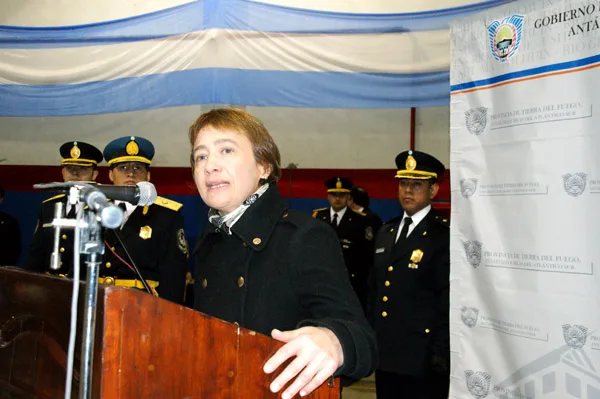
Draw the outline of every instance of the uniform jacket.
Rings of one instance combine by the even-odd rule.
[[[225,233],[209,223],[198,241],[193,253],[196,263],[194,309],[269,336],[272,329],[290,330],[305,326],[325,326],[334,332],[343,345],[345,363],[337,373],[356,378],[360,378],[373,372],[376,362],[376,348],[374,334],[367,321],[350,284],[337,237],[331,228],[303,213],[287,209],[287,205],[277,191],[277,187],[272,185],[242,216],[231,228],[231,235]]]
[[[395,241],[401,218],[397,218],[382,226],[377,235],[375,246],[374,264],[369,281],[368,317],[376,332],[380,354],[380,370],[408,375],[421,375],[427,372],[433,356],[449,361],[449,222],[430,211],[426,216],[413,230],[402,245],[396,245]]]
[[[331,226],[331,216],[330,207],[315,210],[313,213],[314,218],[325,222],[335,230],[338,236],[343,253],[344,261],[351,279],[352,284],[362,303],[366,301],[367,282],[372,263],[372,249],[374,232],[373,227],[369,225],[368,220],[365,214],[354,211],[348,207],[337,227]]]
[[[179,303],[183,300],[183,293],[187,268],[187,255],[188,251],[183,230],[183,217],[180,212],[159,205],[160,197],[156,204],[146,207],[137,207],[130,216],[122,230],[118,231],[126,247],[145,279],[159,281],[157,291],[161,297]],[[60,201],[66,204],[66,196],[62,194],[42,202],[38,223],[29,248],[24,268],[33,271],[72,276],[73,244],[73,230],[65,230],[61,232],[60,244],[61,258],[61,266],[56,272],[49,269],[51,254],[53,249],[54,229],[41,227],[43,224],[52,222],[54,215],[54,204]],[[129,259],[113,230],[104,229],[105,244],[108,242],[100,269],[100,276],[127,279],[139,279],[115,254],[129,262]],[[85,259],[82,255],[81,266],[81,278],[85,279]],[[173,204],[168,199],[165,204]]]
[[[139,279],[122,260],[129,262],[129,258],[117,235],[121,237],[129,253],[145,279],[160,282],[157,291],[160,297],[178,303],[182,303],[187,269],[188,250],[184,232],[184,222],[183,215],[178,211],[180,204],[159,197],[155,204],[146,207],[138,206],[128,218],[121,230],[105,230],[105,241],[107,245],[100,271],[100,277],[109,277],[125,279]],[[164,202],[165,206],[159,205]]]
[[[65,229],[61,231],[59,246],[61,267],[57,270],[50,270],[51,255],[53,250],[54,240],[54,229],[50,227],[44,229],[43,225],[53,221],[55,212],[55,204],[59,202],[63,204],[63,212],[66,212],[67,195],[63,194],[59,194],[42,202],[39,212],[37,225],[33,235],[28,249],[24,266],[25,269],[36,272],[48,272],[52,274],[59,274],[66,275],[72,273],[73,255],[73,229]],[[83,271],[83,262],[83,257],[81,263]],[[85,274],[82,274],[82,278],[85,278]]]
[[[17,264],[21,251],[21,232],[19,224],[16,218],[4,212],[0,212],[0,266],[5,265],[13,266]]]

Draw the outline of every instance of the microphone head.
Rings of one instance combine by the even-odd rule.
[[[157,192],[155,187],[152,183],[143,181],[145,182],[140,182],[136,185],[139,191],[139,200],[137,205],[146,206],[152,205],[156,200],[157,196]]]
[[[111,204],[110,206],[107,206],[102,209],[99,216],[102,226],[109,229],[115,229],[120,227],[123,222],[124,218],[124,211],[117,206]]]

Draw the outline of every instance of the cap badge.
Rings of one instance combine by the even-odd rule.
[[[81,151],[77,145],[77,142],[74,142],[74,145],[70,151],[70,156],[75,159],[79,158],[81,154]]]
[[[407,170],[413,170],[416,168],[417,164],[416,160],[415,159],[412,155],[409,155],[406,160],[405,165]]]
[[[340,189],[341,187],[342,189],[342,182],[338,179],[336,183],[336,188]]]
[[[138,154],[139,152],[139,147],[135,141],[130,141],[126,146],[126,151],[128,155],[132,155],[133,156]]]

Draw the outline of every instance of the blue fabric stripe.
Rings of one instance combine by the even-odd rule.
[[[476,12],[511,2],[516,0],[493,0],[460,7],[416,13],[398,14],[356,14],[325,12],[284,7],[253,2],[246,0],[199,0],[188,4],[130,18],[94,24],[62,27],[35,28],[4,26],[0,26],[0,48],[49,48],[83,46],[119,43],[153,39],[214,28],[266,32],[328,34],[341,33],[374,33],[420,31],[446,29],[451,20]]]
[[[588,66],[600,62],[600,54],[581,59],[547,65],[523,70],[500,75],[491,78],[468,82],[451,86],[451,90],[452,92],[465,90],[480,87],[482,87],[516,79],[538,75],[581,67]]]
[[[27,116],[61,116],[110,113],[201,104],[242,104],[254,106],[275,106],[329,108],[380,108],[440,106],[449,104],[449,72],[441,72],[406,75],[397,74],[267,71],[210,68],[191,70],[98,82],[63,85],[0,85],[0,116],[18,117]]]

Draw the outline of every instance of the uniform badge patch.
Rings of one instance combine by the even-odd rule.
[[[145,239],[143,240],[150,239],[152,235],[152,229],[150,226],[146,225],[141,227],[139,233],[140,238]]]
[[[371,226],[368,226],[365,230],[365,236],[366,240],[371,241],[373,240],[373,230]]]
[[[177,232],[177,241],[179,249],[185,254],[189,253],[188,252],[188,248],[187,241],[185,237],[184,229],[179,229]]]
[[[424,254],[422,250],[418,249],[414,250],[413,251],[410,258],[411,262],[416,263],[420,262]]]

